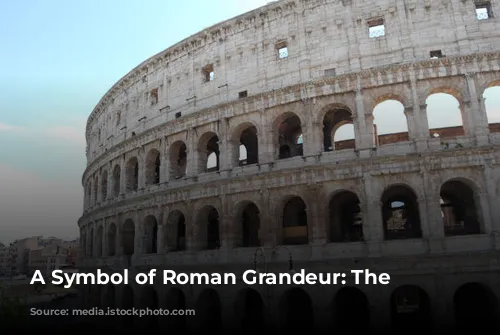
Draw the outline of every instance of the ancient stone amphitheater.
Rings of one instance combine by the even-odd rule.
[[[255,268],[275,273],[303,269],[309,272],[337,272],[364,269],[391,274],[390,285],[344,285],[250,286],[163,285],[160,277],[155,285],[89,286],[84,289],[88,306],[151,307],[196,309],[196,316],[125,318],[122,323],[182,329],[226,330],[295,329],[334,331],[340,329],[411,329],[438,330],[453,326],[490,325],[499,317],[500,277],[500,123],[490,122],[483,93],[500,81],[500,1],[447,0],[280,0],[203,30],[143,62],[124,77],[105,94],[88,119],[86,132],[88,165],[82,179],[85,191],[84,212],[79,222],[84,255],[79,265],[81,271],[120,271],[126,267],[132,275],[154,268],[190,272],[240,272]],[[457,99],[463,126],[433,129],[428,122],[428,96],[444,93]],[[373,111],[387,100],[397,101],[406,117],[408,131],[380,135]],[[336,140],[336,131],[351,125],[352,139]]]

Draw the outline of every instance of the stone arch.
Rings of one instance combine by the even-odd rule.
[[[309,240],[307,209],[307,206],[304,200],[299,196],[290,196],[285,199],[282,211],[282,221],[283,237],[282,235],[283,244],[293,245],[294,244],[308,244]]]
[[[219,333],[223,330],[222,320],[221,305],[221,301],[219,296],[216,290],[209,288],[202,291],[199,296],[196,302],[196,320],[195,324],[199,333],[201,331],[214,334]]]
[[[335,330],[343,333],[360,331],[365,332],[369,331],[370,327],[370,308],[368,299],[363,291],[355,287],[343,287],[336,293],[334,301],[334,310]]]
[[[461,96],[453,90],[451,90],[444,88],[438,88],[431,91],[430,92],[426,99],[426,112],[430,136],[434,138],[454,138],[465,135],[464,120],[467,120],[467,116],[464,114],[465,110],[461,107],[461,102],[457,97]]]
[[[172,210],[168,215],[164,232],[165,244],[168,252],[181,251],[186,250],[186,220],[185,216],[183,212],[179,210]]]
[[[158,236],[158,223],[156,217],[153,215],[149,215],[144,218],[143,227],[143,239],[144,245],[143,243],[144,248],[143,252],[146,254],[153,254],[158,252],[157,244]]]
[[[132,219],[126,219],[122,227],[121,236],[122,243],[124,255],[126,256],[130,256],[134,254],[135,248],[135,225]]]
[[[308,293],[302,289],[297,287],[289,289],[285,292],[280,300],[279,307],[279,322],[281,333],[295,333],[298,331],[310,332],[314,327],[314,313],[311,299]]]
[[[120,194],[120,189],[121,185],[120,180],[121,182],[121,168],[118,164],[114,166],[113,171],[113,196],[116,197]]]
[[[256,247],[261,246],[261,243],[259,233],[261,228],[260,211],[257,205],[251,201],[242,201],[235,206],[236,220],[235,224],[236,230],[236,235],[238,239],[236,246],[241,247]]]
[[[169,150],[169,166],[170,164],[169,174],[171,179],[179,179],[185,177],[187,173],[187,147],[184,142],[179,140],[171,144]]]
[[[101,197],[103,202],[106,201],[106,200],[108,196],[108,172],[109,171],[105,170],[101,173]]]
[[[232,133],[231,140],[233,156],[232,160],[233,166],[238,166],[249,165],[258,163],[259,150],[258,145],[258,127],[251,122],[244,122],[235,127]]]
[[[165,236],[166,246],[169,252],[176,251],[181,251],[186,250],[186,218],[183,212],[177,209],[172,211],[168,215],[165,230]]]
[[[480,202],[478,195],[478,187],[472,181],[462,178],[452,178],[442,184],[440,190],[440,200],[441,212],[444,226],[445,236],[468,235],[481,233],[482,227],[481,228]]]
[[[153,311],[157,310],[159,307],[159,302],[158,295],[153,286],[147,286],[142,289],[141,294],[141,302],[140,304],[143,309],[149,309]],[[141,318],[141,322],[146,329],[157,329],[159,325],[159,315],[147,315]]]
[[[219,138],[217,134],[213,132],[209,131],[200,136],[198,143],[199,173],[208,172],[218,171],[220,167],[220,157]]]
[[[329,240],[332,242],[357,242],[363,240],[363,223],[359,197],[353,191],[341,190],[334,193],[331,197],[328,205],[329,219],[328,229],[329,233]]]
[[[221,245],[220,232],[220,215],[218,210],[214,206],[206,205],[199,209],[196,218],[196,236],[195,238],[198,245],[198,249],[205,250],[219,249]]]
[[[125,285],[122,291],[122,309],[129,310],[133,309],[135,306],[135,301],[134,292],[131,286],[129,285]],[[122,321],[125,326],[133,326],[134,324],[134,316],[132,315],[127,315],[123,314],[121,322]]]
[[[168,290],[165,299],[165,308],[168,310],[175,310],[182,311],[186,309],[186,298],[184,292],[179,288],[174,287]],[[185,334],[187,328],[186,324],[187,319],[185,314],[178,313],[178,315],[171,315],[167,318],[165,318],[166,327],[171,333],[178,334]]]
[[[323,151],[327,152],[336,150],[351,149],[355,149],[355,134],[353,126],[354,125],[353,114],[351,110],[346,106],[342,104],[329,104],[323,108],[323,109],[320,113],[324,115],[322,121],[323,129],[322,127]],[[343,137],[340,139],[336,138],[337,131],[341,132]],[[350,132],[342,129],[347,125],[351,126]],[[346,132],[349,136],[343,133]]]
[[[234,307],[235,311],[235,315],[238,322],[238,334],[256,334],[263,333],[266,328],[265,316],[264,313],[265,309],[264,302],[259,292],[252,288],[245,288],[239,291]]]
[[[127,161],[126,168],[126,189],[128,192],[133,191],[137,191],[138,189],[139,175],[139,162],[137,158],[138,157],[132,157]]]
[[[406,113],[406,108],[404,104],[404,100],[401,96],[392,94],[386,94],[375,99],[375,102],[372,109],[373,123],[374,137],[375,145],[380,146],[402,142],[410,140],[408,119]]]
[[[146,156],[145,165],[145,184],[147,185],[160,184],[161,155],[159,149],[151,149]]]
[[[498,328],[498,299],[489,287],[477,282],[469,282],[459,287],[456,291],[453,298],[455,317],[457,328],[462,330],[478,332],[485,331],[491,332],[494,328]]]
[[[384,190],[381,197],[382,211],[382,216],[384,231],[384,236],[386,240],[409,238],[421,238],[422,236],[418,199],[417,195],[412,188],[404,184],[393,184]]]
[[[108,252],[108,256],[115,256],[116,254],[116,235],[117,233],[116,224],[112,222],[112,223],[109,224],[107,231],[107,236]]]
[[[276,135],[274,142],[278,152],[278,159],[284,159],[303,155],[303,133],[305,124],[298,115],[292,112],[286,112],[277,117],[273,123],[273,129]]]
[[[418,286],[414,285],[404,285],[396,288],[391,295],[391,312],[393,329],[398,333],[404,333],[416,330],[424,332],[432,330],[432,322],[431,303],[427,292]]]

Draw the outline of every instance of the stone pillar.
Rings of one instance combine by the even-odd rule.
[[[126,164],[125,155],[123,155],[121,161],[122,161],[120,165],[121,169],[120,174],[120,195],[121,195],[125,194],[127,187],[127,175],[126,177],[127,168]]]
[[[106,200],[108,199],[112,199],[114,195],[113,193],[114,187],[113,165],[111,161],[110,163],[109,161],[107,171],[108,169],[107,184],[106,183],[107,191],[107,196]]]
[[[483,233],[487,234],[491,234],[495,231],[491,220],[489,203],[490,199],[489,194],[485,192],[481,192],[477,197],[475,197],[476,210],[480,210],[482,214],[481,215],[483,227],[482,226]],[[498,206],[498,203],[495,205]]]
[[[101,244],[102,242],[102,256],[107,257],[109,256],[109,243],[107,238],[108,232],[109,224],[107,219],[103,219],[103,224],[102,235],[101,240],[102,238]]]
[[[134,220],[135,229],[134,250],[134,256],[142,255],[143,251],[143,228],[142,215],[140,215],[136,212],[133,216],[134,217],[133,222]]]
[[[466,119],[470,122],[469,127],[474,134],[476,138],[476,145],[482,146],[483,145],[487,145],[489,141],[488,137],[489,135],[489,129],[488,120],[485,107],[484,109],[481,103],[483,99],[478,95],[475,77],[474,75],[467,73],[465,76],[470,97],[470,109],[465,112],[472,114],[469,119],[469,117]]]
[[[370,174],[366,173],[363,178],[364,184],[364,190],[366,202],[365,211],[363,214],[363,221],[364,225],[363,229],[368,247],[368,252],[369,256],[380,257],[380,244],[384,239],[384,223],[383,223],[381,210],[382,206],[379,198],[372,198],[377,194],[373,178]]]
[[[124,254],[124,250],[122,240],[122,226],[123,222],[120,221],[120,217],[117,215],[115,219],[116,223],[116,227],[115,246],[115,250],[116,256],[121,256]]]
[[[404,113],[407,119],[408,135],[410,141],[418,139],[420,136],[418,129],[419,123],[417,118],[414,112],[414,110],[413,106],[404,106]]]
[[[194,177],[198,175],[198,165],[197,138],[196,129],[194,128],[188,132],[187,147],[187,172],[186,170],[187,177]]]
[[[144,188],[146,184],[146,160],[147,154],[145,151],[145,147],[143,146],[139,151],[137,159],[138,161],[138,190],[143,189],[145,189]]]
[[[312,233],[309,237],[309,244],[318,245],[323,245],[327,243],[327,234],[325,224],[324,207],[325,207],[323,203],[318,203],[317,198],[321,199],[326,197],[317,197],[321,192],[321,188],[315,185],[310,187],[307,191],[308,195],[306,200],[308,205],[307,212],[308,225],[309,227],[308,231]]]
[[[421,102],[418,93],[418,88],[416,76],[413,70],[410,75],[410,85],[413,108],[413,120],[415,120],[414,128],[415,130],[415,136],[414,140],[416,145],[416,151],[419,152],[428,151],[428,140],[430,137],[430,132],[428,123],[427,112],[427,106],[425,102]]]
[[[363,93],[360,82],[358,77],[358,87],[355,92],[356,112],[355,133],[357,127],[359,130],[359,134],[355,134],[355,138],[357,139],[356,146],[357,150],[359,150],[361,157],[369,157],[371,149],[375,146],[374,135],[373,118],[373,114],[371,110],[367,110],[364,102]]]
[[[160,183],[164,183],[169,181],[170,177],[169,169],[170,165],[170,159],[167,141],[166,138],[162,139],[160,150],[161,150],[160,155],[160,162],[161,160],[160,169]]]
[[[196,220],[193,206],[189,201],[186,205],[185,221],[186,229],[186,250],[189,251],[196,250],[197,246],[196,240],[196,230],[195,232]]]

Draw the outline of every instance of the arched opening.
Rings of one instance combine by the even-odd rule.
[[[115,256],[116,254],[116,227],[115,223],[111,223],[108,228],[107,234],[108,252],[108,256]]]
[[[262,334],[266,328],[264,313],[264,303],[260,294],[255,290],[251,288],[247,288],[240,291],[236,300],[235,308],[237,317],[239,322],[239,330],[238,334]]]
[[[139,165],[138,161],[136,157],[132,157],[127,163],[126,168],[126,176],[127,180],[126,187],[127,191],[136,191],[138,188]]]
[[[116,197],[120,194],[120,183],[121,173],[121,169],[119,165],[115,165],[114,169],[113,170],[113,196]]]
[[[405,112],[405,107],[400,101],[392,99],[383,100],[374,107],[373,112],[374,138],[377,146],[381,146],[400,142],[409,141],[408,122]]]
[[[440,194],[441,200],[441,211],[443,220],[445,235],[448,236],[478,234],[481,232],[480,222],[476,205],[474,191],[464,182],[457,180],[450,180],[442,185]]]
[[[280,302],[279,311],[281,329],[283,330],[282,334],[289,333],[295,333],[298,331],[302,331],[309,333],[314,327],[314,315],[312,306],[312,302],[308,294],[304,290],[295,287],[288,290],[283,296]]]
[[[115,288],[113,284],[108,284],[106,287],[106,291],[105,304],[107,308],[113,309],[116,307],[115,296]]]
[[[385,239],[388,240],[410,238],[421,238],[422,234],[420,220],[419,207],[416,194],[407,186],[397,185],[386,189],[382,196],[382,214]]]
[[[334,107],[325,114],[323,121],[323,139],[324,151],[328,152],[336,150],[353,149],[355,148],[355,137],[353,125],[352,113],[345,107]]]
[[[182,311],[186,309],[186,301],[185,296],[182,290],[177,288],[172,288],[167,292],[166,297],[166,301],[165,308],[170,311],[175,310]],[[186,319],[186,315],[181,313],[177,313],[182,315],[169,315],[168,318],[165,318],[166,326],[170,333],[175,334],[187,334]]]
[[[144,220],[144,233],[143,237],[144,253],[149,254],[157,253],[157,240],[158,226],[157,221],[155,216],[149,214]]]
[[[303,156],[303,144],[302,129],[301,122],[298,116],[292,113],[287,113],[281,117],[282,121],[278,124],[278,135],[279,159],[285,159],[297,156]]]
[[[497,314],[498,316],[498,300],[490,289],[479,283],[467,283],[458,288],[454,295],[454,305],[455,317],[457,328],[461,330],[472,331],[475,333],[489,333],[493,334],[498,327]]]
[[[424,332],[432,330],[431,308],[430,299],[426,292],[419,287],[414,285],[406,285],[397,288],[392,294],[391,297],[392,324],[395,331],[402,334],[411,331],[415,331],[415,330]]]
[[[236,166],[242,166],[254,164],[258,164],[258,142],[257,129],[255,126],[246,123],[238,127],[234,133],[232,141],[233,145],[235,145],[234,152],[234,156],[233,160]]]
[[[330,222],[329,226],[330,230],[330,236],[331,242],[357,242],[363,240],[363,227],[362,216],[359,199],[358,199],[357,195],[349,191],[343,191],[334,195],[331,199],[329,205],[329,214]]]
[[[102,201],[105,201],[107,198],[108,192],[107,194],[108,188],[108,174],[107,170],[104,170],[101,175],[101,193]]]
[[[434,138],[455,138],[459,136],[463,136],[465,134],[463,124],[464,115],[461,110],[460,103],[453,95],[446,93],[433,93],[426,99],[427,108],[426,108],[428,124],[430,132],[430,136]]]
[[[181,141],[178,141],[173,143],[170,147],[169,153],[170,165],[170,179],[178,179],[182,178],[186,176],[187,168],[187,148],[185,143]]]
[[[484,106],[489,126],[489,131],[492,133],[496,133],[500,132],[500,80],[491,83],[488,88],[484,91],[483,95],[484,101]]]
[[[336,330],[343,334],[344,333],[360,331],[368,332],[370,328],[370,313],[368,300],[365,294],[357,288],[353,287],[344,287],[337,292],[334,303],[335,313],[335,318],[334,316]]]
[[[286,202],[283,211],[283,243],[288,245],[299,244],[308,244],[308,225],[306,205],[302,198],[298,197],[293,197]]]
[[[123,251],[125,256],[130,256],[134,254],[135,236],[135,227],[134,223],[131,219],[127,219],[123,225],[122,230],[122,241]]]
[[[221,245],[220,243],[219,218],[219,213],[214,207],[210,206],[206,206],[200,210],[197,217],[197,231],[199,231],[199,239],[198,241],[200,249],[204,250],[204,249],[208,250],[219,249]]]
[[[99,226],[97,229],[96,242],[96,255],[97,257],[101,257],[103,256],[102,251],[103,253],[103,230],[102,226]]]
[[[143,309],[149,309],[153,312],[159,308],[158,300],[158,296],[156,290],[152,287],[145,287],[142,292],[141,299],[141,304]],[[159,324],[159,316],[152,313],[141,318],[141,322],[146,329],[154,329],[158,328]]]
[[[183,213],[177,210],[170,213],[167,219],[167,225],[165,231],[166,236],[165,237],[167,249],[169,252],[178,251],[182,251],[186,250],[186,222],[185,217]]]
[[[123,290],[122,295],[122,309],[127,310],[132,310],[135,306],[134,307],[135,302],[133,289],[128,285],[126,285]],[[134,324],[134,316],[132,315],[125,315],[128,313],[124,313],[122,317],[122,321],[125,326],[133,326]]]
[[[258,207],[253,203],[249,203],[245,205],[242,211],[241,217],[242,227],[242,247],[257,247],[261,245],[259,233],[260,231],[260,213]]]
[[[146,185],[160,184],[160,174],[161,158],[160,153],[157,149],[153,149],[149,151],[146,157],[146,164],[145,179]]]
[[[214,133],[210,132],[203,135],[200,139],[198,148],[200,173],[207,172],[211,172],[218,171],[220,166],[219,137]]]
[[[197,330],[204,333],[210,333],[214,334],[223,330],[222,325],[221,306],[221,302],[218,293],[213,289],[205,289],[200,295],[197,301],[196,306],[196,322],[194,323],[198,329]]]

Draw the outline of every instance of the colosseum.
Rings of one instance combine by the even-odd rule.
[[[85,272],[129,270],[130,277],[150,269],[216,273],[230,272],[238,274],[236,285],[165,285],[159,276],[154,285],[84,286],[84,302],[89,306],[194,309],[197,316],[123,317],[118,322],[129,327],[165,328],[176,334],[188,331],[227,331],[250,334],[302,330],[312,334],[358,330],[393,330],[397,334],[414,330],[442,333],[445,329],[476,329],[498,326],[500,314],[500,121],[495,122],[484,96],[500,85],[500,1],[492,0],[281,0],[212,26],[151,57],[124,76],[103,96],[88,119],[86,131],[88,163],[82,179],[85,192],[83,216],[78,221],[84,253],[78,268]],[[391,275],[389,285],[354,285],[350,274],[344,285],[246,285],[240,275],[249,269],[275,273],[304,270],[311,273],[347,272],[358,268]],[[462,124],[437,128],[430,123],[431,111],[446,121],[455,109]],[[435,95],[451,99],[457,106],[430,108]],[[404,129],[387,133],[381,130],[399,117],[404,120]],[[339,131],[349,135],[339,139]]]

